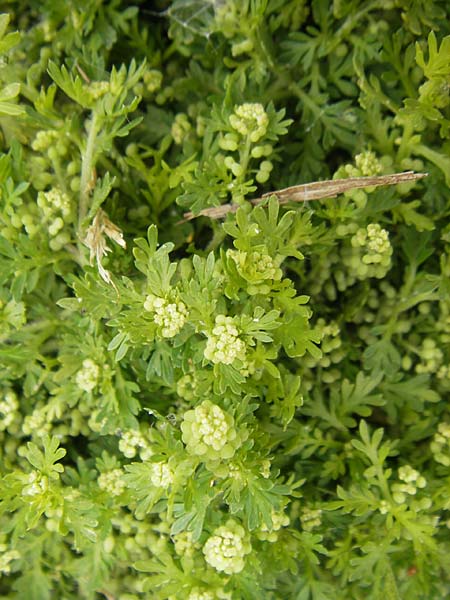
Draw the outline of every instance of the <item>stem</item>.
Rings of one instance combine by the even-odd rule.
[[[240,164],[243,169],[242,175],[237,178],[237,183],[243,183],[247,171],[250,158],[250,152],[252,143],[249,136],[247,136],[244,147],[242,151],[240,149]]]
[[[89,186],[92,176],[92,172],[95,165],[94,156],[96,139],[98,131],[98,124],[96,112],[93,112],[91,121],[89,127],[89,131],[85,150],[82,156],[81,178],[80,185],[80,196],[78,216],[78,229],[80,233],[81,231],[82,224],[86,216],[88,207],[90,192]]]
[[[403,300],[409,296],[415,280],[417,270],[415,266],[411,265],[408,275],[405,282],[400,291],[402,296],[396,304],[394,308],[390,318],[386,326],[386,329],[382,339],[386,340],[390,340],[394,332],[395,326],[397,322],[399,316],[404,309]]]

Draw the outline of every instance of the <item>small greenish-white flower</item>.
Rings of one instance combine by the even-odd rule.
[[[216,570],[230,575],[234,573],[238,573],[242,571],[245,565],[245,555],[251,551],[251,546],[244,528],[231,518],[224,526],[218,527],[208,539],[204,545],[203,552],[206,562]]]
[[[98,478],[98,484],[101,489],[107,492],[113,496],[118,496],[122,494],[125,488],[125,482],[123,478],[123,472],[121,468],[117,468],[101,473]]]
[[[36,496],[45,493],[48,489],[49,484],[47,476],[43,475],[37,471],[32,471],[28,476],[25,482],[25,484],[22,490],[22,495],[27,496]]]
[[[95,100],[103,96],[110,91],[110,83],[107,81],[92,81],[89,85],[88,89],[90,97]]]
[[[66,221],[68,220],[72,221],[73,213],[70,199],[66,193],[57,188],[52,188],[46,192],[39,192],[38,194],[37,203],[45,217],[51,218],[55,213],[59,212]]]
[[[430,449],[433,455],[435,461],[446,466],[450,466],[450,424],[443,422],[438,425],[438,432],[434,436],[430,445]]]
[[[321,519],[322,509],[313,509],[305,507],[300,518],[302,524],[302,528],[306,531],[311,531],[315,528],[321,526]]]
[[[11,571],[11,565],[12,561],[19,559],[21,555],[17,550],[10,550],[6,551],[6,544],[0,544],[0,573],[8,575]]]
[[[143,80],[146,88],[148,92],[153,93],[157,91],[161,88],[163,78],[163,74],[159,70],[155,69],[149,69],[144,73]]]
[[[173,540],[175,551],[178,556],[185,556],[192,557],[196,549],[200,547],[200,546],[192,541],[192,532],[185,531],[173,536]]]
[[[52,188],[48,191],[39,191],[37,199],[37,204],[43,217],[40,224],[46,226],[50,238],[49,245],[52,250],[59,250],[70,241],[71,237],[70,232],[63,230],[65,226],[73,222],[75,217],[75,212],[69,196],[58,188]],[[25,227],[30,228],[36,227],[31,223],[24,223]]]
[[[3,400],[0,400],[0,431],[3,431],[11,427],[16,420],[19,414],[19,402],[17,397],[15,393],[11,390],[7,390],[4,395]]]
[[[366,151],[355,156],[355,163],[360,175],[365,176],[373,176],[377,175],[381,173],[383,169],[381,162],[377,158],[375,153],[371,151]]]
[[[282,271],[279,265],[278,261],[274,260],[269,254],[261,251],[256,251],[248,252],[230,249],[227,252],[227,256],[233,260],[236,265],[237,271],[248,283],[247,291],[251,296],[259,293],[266,294],[270,292],[272,282],[281,280],[282,275]]]
[[[26,416],[23,423],[22,428],[23,433],[27,435],[36,435],[41,437],[50,432],[51,427],[51,423],[48,421],[46,408],[43,406],[39,407],[36,407],[31,414]]]
[[[205,590],[198,587],[194,587],[190,592],[188,598],[188,600],[215,600],[216,596],[215,595],[212,591]]]
[[[255,179],[260,183],[264,183],[269,179],[271,171],[273,170],[273,164],[271,161],[265,160],[260,163],[258,171],[256,174]]]
[[[144,303],[144,309],[154,313],[154,321],[159,326],[162,337],[169,338],[174,337],[182,328],[188,316],[188,312],[184,303],[180,301],[175,301],[171,302],[164,298],[149,293]]]
[[[47,518],[45,522],[45,526],[48,531],[56,532],[59,530],[62,518],[63,518],[63,510],[61,506],[55,508],[49,508],[45,511],[45,515]]]
[[[92,391],[96,387],[98,383],[100,372],[100,368],[93,360],[89,359],[85,359],[82,364],[82,368],[77,372],[75,379],[76,383],[80,389],[88,393]]]
[[[150,463],[150,480],[153,486],[166,489],[172,484],[174,476],[173,472],[169,465],[165,462],[156,462],[154,463]]]
[[[234,151],[238,149],[239,142],[239,138],[237,134],[233,133],[228,133],[219,138],[219,147],[224,150],[229,151]]]
[[[270,530],[264,522],[260,528],[257,532],[257,538],[263,541],[268,541],[272,543],[277,541],[278,537],[278,532],[281,528],[289,525],[290,521],[289,517],[283,512],[278,512],[272,509],[271,517],[272,521],[272,526]]]
[[[377,223],[373,223],[364,228],[358,229],[351,239],[351,244],[352,248],[342,254],[343,262],[353,275],[360,279],[364,279],[372,277],[381,278],[385,276],[391,265],[392,247],[389,240],[389,233]]]
[[[438,370],[436,375],[438,379],[442,380],[446,380],[450,381],[450,364],[446,365],[442,365]]]
[[[415,495],[418,488],[424,488],[426,485],[426,479],[416,470],[409,465],[406,465],[399,468],[398,473],[399,480],[404,483],[394,483],[392,486],[393,497],[396,503],[401,504],[405,502],[407,495]]]
[[[120,450],[127,458],[131,458],[135,457],[138,452],[139,448],[145,449],[148,447],[148,443],[140,431],[135,429],[136,430],[129,430],[122,432],[121,437],[118,445]]]
[[[38,152],[41,152],[46,150],[58,140],[59,135],[57,131],[53,130],[42,130],[37,133],[35,138],[31,145],[32,149]]]
[[[443,353],[432,338],[425,338],[420,349],[421,362],[415,366],[416,373],[433,373],[437,372],[443,360]]]
[[[204,352],[204,356],[213,363],[232,364],[234,360],[239,359],[244,363],[246,359],[246,347],[244,342],[239,337],[239,332],[232,317],[228,317],[224,315],[218,315],[215,320],[215,325],[208,337],[207,343]]]
[[[234,112],[229,118],[229,121],[233,129],[237,131],[244,137],[249,136],[251,142],[256,142],[262,138],[266,134],[269,123],[269,118],[262,104],[258,103],[245,103],[235,107]]]
[[[195,377],[189,373],[182,376],[177,382],[177,393],[179,397],[184,399],[188,401],[193,400],[196,396],[196,386],[197,388]]]
[[[244,434],[236,431],[233,417],[209,400],[205,400],[196,408],[185,413],[181,424],[182,438],[189,454],[200,456],[206,460],[211,461],[224,460],[232,458],[236,450],[242,444]]]
[[[184,139],[191,129],[191,125],[186,114],[182,113],[177,114],[171,128],[171,133],[174,140],[177,145],[181,145]]]

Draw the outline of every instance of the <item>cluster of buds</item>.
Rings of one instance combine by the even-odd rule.
[[[392,486],[393,498],[396,503],[402,504],[406,501],[407,495],[415,495],[418,489],[423,489],[426,485],[426,479],[416,470],[409,465],[405,465],[398,469],[398,474],[399,480],[403,483],[394,483]]]
[[[415,366],[416,373],[436,373],[441,365],[443,358],[443,353],[432,338],[425,338],[420,351],[421,362]]]
[[[272,527],[268,528],[264,522],[256,534],[258,538],[263,541],[267,541],[273,543],[277,541],[278,537],[278,533],[281,528],[289,525],[290,521],[289,517],[283,512],[277,512],[272,509],[271,517],[272,523]]]
[[[203,548],[203,552],[206,562],[219,572],[223,572],[229,575],[241,572],[245,565],[245,555],[251,551],[251,546],[244,528],[235,521],[231,519],[223,526],[218,527],[208,539]]]
[[[229,118],[230,125],[235,130],[243,137],[249,136],[251,142],[255,143],[262,138],[266,134],[269,123],[269,118],[262,104],[258,103],[245,103],[235,107],[234,112]]]
[[[343,262],[353,276],[358,279],[364,279],[373,277],[382,278],[385,276],[391,265],[392,247],[389,240],[389,233],[377,223],[373,223],[364,228],[358,229],[351,239],[351,247],[347,253],[343,253]]]
[[[274,260],[267,252],[256,250],[249,252],[238,250],[228,249],[227,256],[232,259],[240,276],[247,282],[247,291],[250,295],[261,294],[268,294],[272,288],[273,282],[281,280],[282,272],[278,260]]]
[[[231,364],[238,358],[244,365],[246,361],[246,347],[244,342],[239,337],[239,332],[232,317],[228,317],[224,315],[218,315],[215,320],[215,325],[208,337],[207,343],[204,352],[204,357],[214,363]]]
[[[98,384],[100,372],[100,368],[93,360],[89,359],[85,359],[82,364],[82,368],[78,371],[75,377],[75,380],[78,387],[85,392],[90,393]]]
[[[49,244],[52,250],[59,250],[71,240],[70,232],[64,229],[66,225],[71,224],[74,220],[74,213],[71,201],[67,194],[63,192],[58,188],[53,188],[46,192],[42,191],[38,193],[37,204],[43,216],[42,222],[46,225],[50,239]]]
[[[121,468],[117,468],[101,473],[98,478],[98,486],[103,490],[107,492],[113,496],[120,496],[123,492],[125,488],[125,482],[123,478],[123,472]]]
[[[237,448],[241,445],[244,436],[243,432],[238,433],[234,425],[233,417],[209,400],[205,400],[194,409],[185,412],[181,428],[183,441],[189,454],[196,455],[207,461],[214,461],[227,460],[233,457]]]
[[[134,458],[138,452],[143,461],[150,458],[153,453],[149,445],[148,441],[140,431],[136,429],[132,429],[121,432],[121,437],[119,441],[119,450],[128,458]]]
[[[184,303],[180,301],[175,301],[171,302],[167,299],[151,294],[146,297],[144,304],[144,309],[153,313],[154,322],[158,325],[161,336],[165,338],[169,338],[174,337],[180,331],[184,324],[188,315],[187,309]]]
[[[150,481],[153,486],[159,488],[167,489],[172,483],[174,478],[174,474],[172,470],[169,465],[165,462],[155,462],[149,464],[150,470]]]
[[[315,528],[321,526],[321,519],[322,509],[313,509],[305,507],[302,512],[300,519],[302,527],[305,531],[311,531]]]
[[[435,461],[447,467],[450,466],[450,423],[440,423],[438,426],[438,432],[434,436],[430,445],[430,449],[433,455]]]

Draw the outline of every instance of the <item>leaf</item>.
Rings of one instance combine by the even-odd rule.
[[[73,100],[84,108],[88,109],[92,107],[93,102],[87,88],[86,83],[84,83],[78,75],[74,76],[70,74],[65,66],[59,67],[54,62],[50,60],[48,64],[48,72],[50,76],[61,90],[62,90]]]
[[[400,369],[401,361],[401,357],[399,352],[394,345],[389,339],[382,339],[370,344],[363,353],[363,358],[364,368],[375,373],[385,374],[388,377],[392,376]]]
[[[431,219],[424,215],[419,213],[415,209],[422,203],[418,200],[407,203],[401,203],[396,206],[393,212],[398,215],[408,225],[413,225],[418,232],[431,231],[435,229],[435,225]]]
[[[59,448],[59,440],[55,437],[50,438],[47,434],[42,440],[44,452],[42,452],[34,442],[27,442],[27,449],[25,456],[31,465],[52,479],[58,479],[60,473],[64,472],[64,467],[57,462],[66,455],[66,450],[62,448]]]

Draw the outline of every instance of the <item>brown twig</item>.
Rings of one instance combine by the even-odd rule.
[[[289,201],[300,202],[320,199],[333,198],[349,190],[388,185],[395,185],[401,183],[414,181],[427,176],[427,173],[415,173],[411,171],[386,175],[367,177],[357,177],[342,179],[328,180],[293,186],[263,194],[261,197],[250,200],[253,205],[258,205],[272,195],[276,196],[281,204],[287,203]],[[236,212],[239,207],[237,204],[226,204],[221,206],[205,209],[195,216],[192,212],[185,213],[184,216],[186,221],[190,220],[199,216],[208,216],[212,218],[221,218],[230,212]]]

